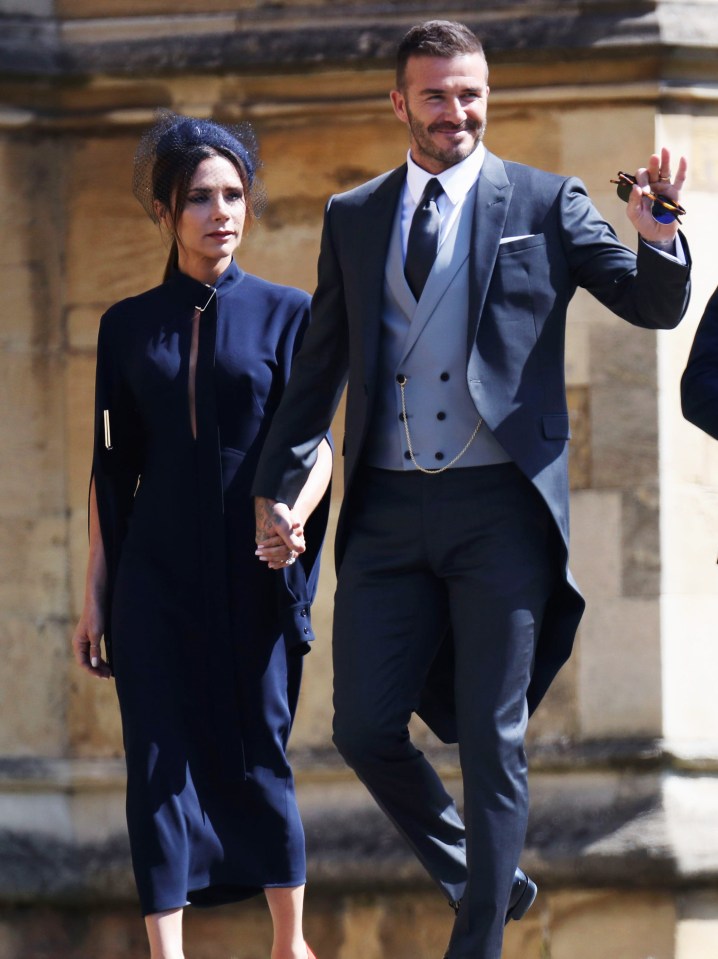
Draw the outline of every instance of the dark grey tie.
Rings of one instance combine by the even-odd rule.
[[[427,279],[437,254],[439,237],[440,217],[437,205],[438,198],[444,192],[438,178],[432,178],[427,183],[421,198],[413,216],[408,239],[404,271],[409,286],[418,302]]]

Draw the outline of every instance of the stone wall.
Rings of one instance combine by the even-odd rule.
[[[508,929],[503,959],[615,959],[639,957],[691,959],[714,956],[717,931],[715,920],[718,898],[710,893],[694,903],[660,892],[630,891],[619,896],[607,891],[552,892],[542,895],[541,907]],[[334,959],[435,959],[443,954],[451,923],[445,904],[433,893],[366,894],[317,896],[308,891],[306,935],[316,954]],[[144,930],[131,909],[99,907],[87,913],[77,909],[60,911],[41,907],[0,914],[0,953],[4,959],[79,959],[122,959],[144,955]],[[253,904],[244,906],[241,916],[232,908],[189,912],[185,922],[185,952],[194,959],[267,959],[271,945],[271,927],[266,908]]]
[[[238,253],[243,268],[312,290],[325,199],[402,161],[406,134],[389,112],[390,48],[406,27],[427,13],[419,4],[237,3],[191,0],[0,0],[0,279],[6,297],[0,323],[0,651],[0,959],[119,959],[144,954],[124,834],[121,744],[114,690],[83,675],[70,663],[69,638],[82,601],[94,346],[99,315],[112,301],[156,283],[166,251],[130,192],[131,159],[137,137],[157,106],[224,119],[252,118],[260,136],[270,208]],[[590,603],[572,657],[531,726],[533,811],[524,863],[540,880],[543,895],[527,919],[508,930],[506,959],[622,958],[712,959],[718,948],[718,837],[713,821],[718,795],[718,708],[714,694],[717,446],[679,416],[678,381],[702,307],[714,287],[718,106],[715,90],[718,3],[501,4],[452,6],[485,34],[492,68],[488,147],[500,155],[584,179],[599,207],[631,246],[636,241],[608,179],[620,168],[633,168],[663,142],[689,158],[686,231],[694,259],[695,290],[690,315],[678,331],[657,334],[631,329],[582,293],[573,302],[567,341],[567,380],[573,429],[571,468],[574,571]],[[432,959],[441,955],[452,917],[379,813],[330,748],[330,635],[333,572],[326,561],[316,613],[318,640],[308,662],[293,747],[311,859],[307,931],[318,955],[340,959]],[[258,903],[187,918],[188,955],[198,959],[266,957],[269,919]],[[417,723],[416,734],[458,790],[457,758]]]

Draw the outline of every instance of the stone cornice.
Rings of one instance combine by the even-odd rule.
[[[584,772],[592,774],[606,772],[625,774],[668,773],[718,774],[718,741],[676,742],[650,738],[585,740],[558,740],[531,743],[528,748],[531,773],[537,775]],[[22,757],[0,757],[0,792],[44,791],[63,792],[114,790],[124,785],[125,765],[122,758],[71,759],[70,758]],[[355,777],[332,746],[316,748],[301,748],[291,750],[292,765],[298,780],[306,782],[353,781]],[[444,777],[460,777],[456,747],[437,744],[426,746],[423,750]]]
[[[718,876],[718,829],[715,812],[718,796],[718,777],[714,771],[676,768],[662,743],[646,741],[610,745],[626,751],[623,757],[604,755],[610,744],[585,744],[583,759],[571,748],[531,773],[532,807],[523,864],[542,884],[580,888],[694,888],[714,885]],[[124,813],[124,777],[120,761],[17,760],[0,762],[0,905],[12,902],[116,902],[134,899]],[[304,764],[318,762],[317,755],[296,755],[294,762],[312,880],[330,890],[340,881],[342,891],[408,887],[429,882],[418,864],[364,788],[347,769],[334,768],[333,776]],[[715,759],[715,743],[682,751]],[[455,770],[447,785],[460,797],[460,781]]]
[[[216,79],[189,75],[175,81],[167,80],[95,78],[80,86],[43,79],[21,83],[0,80],[0,131],[112,135],[129,129],[136,132],[151,124],[158,107],[232,123],[242,120],[288,126],[314,119],[335,124],[350,124],[370,119],[379,123],[388,119],[387,96],[393,79],[390,70],[364,70],[359,73],[330,71],[281,79],[274,75]],[[649,106],[662,111],[715,109],[718,102],[718,58],[712,57],[715,81],[695,84],[641,79],[641,70],[629,74],[622,82],[597,82],[601,72],[595,63],[586,66],[594,80],[588,87],[576,75],[547,68],[546,74],[523,67],[521,71],[494,70],[491,98],[492,114],[516,109],[596,105],[607,108],[624,104]],[[290,87],[285,96],[278,87]]]
[[[257,3],[244,9],[213,12],[197,4],[198,12],[160,15],[61,17],[44,12],[46,5],[30,5],[28,15],[18,15],[16,2],[0,0],[0,73],[7,77],[86,78],[98,74],[124,76],[141,75],[153,77],[189,72],[217,73],[309,69],[339,66],[389,67],[397,40],[411,23],[436,14],[435,5],[423,3],[322,3],[282,6]],[[465,21],[484,37],[492,65],[603,55],[618,57],[656,49],[671,60],[679,58],[689,64],[696,54],[718,46],[718,0],[693,0],[689,2],[597,0],[590,2],[500,2],[485,4],[477,15],[475,3],[458,0],[441,15]],[[84,9],[102,8],[102,4],[86,3]],[[139,9],[152,11],[156,5],[148,4]]]

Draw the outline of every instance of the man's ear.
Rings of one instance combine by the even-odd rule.
[[[399,89],[395,89],[390,92],[390,97],[395,114],[400,121],[404,123],[408,123],[408,115],[406,107],[406,100],[404,95]]]

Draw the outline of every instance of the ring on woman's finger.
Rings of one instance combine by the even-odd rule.
[[[665,175],[665,176],[660,174],[660,171],[659,174],[659,182],[670,182],[671,178],[671,174]]]
[[[294,563],[296,559],[296,555],[292,553],[285,561],[285,565],[289,566],[293,564]]]

